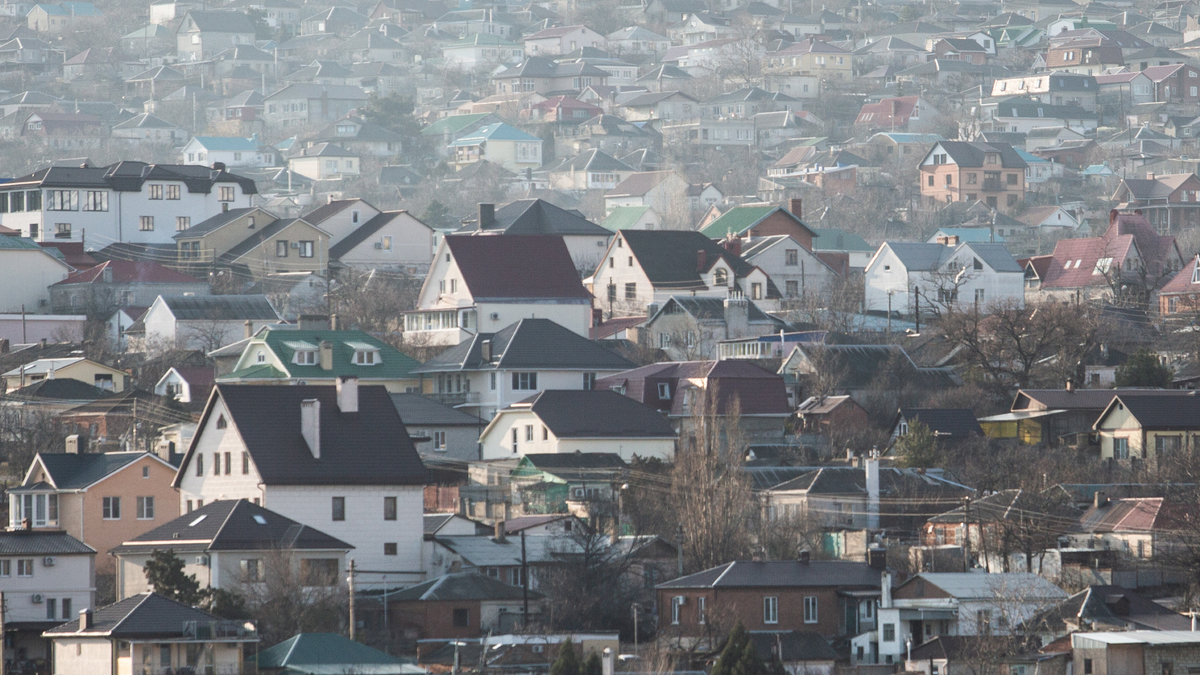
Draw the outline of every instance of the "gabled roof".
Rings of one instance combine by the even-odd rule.
[[[1192,430],[1200,426],[1200,396],[1195,395],[1160,397],[1116,394],[1093,426],[1098,429],[1111,410],[1119,406],[1124,408],[1142,429],[1151,430]]]
[[[424,485],[428,475],[385,388],[372,385],[358,385],[358,414],[350,415],[339,413],[335,386],[297,385],[293,386],[217,384],[199,425],[203,430],[218,398],[222,401],[259,474],[261,482],[266,485]],[[320,459],[315,459],[301,433],[301,403],[315,398],[320,404]],[[178,486],[191,462],[203,433],[197,433],[174,482]]]
[[[792,220],[804,230],[811,232],[807,225],[798,217],[787,209],[780,206],[735,206],[720,216],[701,231],[704,236],[714,239],[719,239],[731,235],[740,237],[745,235],[752,228],[770,216],[779,213]]]
[[[949,437],[953,439],[969,436],[984,436],[983,431],[973,412],[967,408],[901,408],[897,414],[897,422],[901,417],[910,424],[919,422],[927,427],[936,435]]]
[[[80,630],[78,618],[46,631],[43,635],[50,637],[100,636],[127,639],[180,639],[186,637],[185,626],[193,622],[202,626],[221,621],[218,617],[154,593],[141,593],[94,611],[91,628]],[[211,641],[257,642],[257,636],[253,633],[248,633],[243,636],[231,638],[212,636]]]
[[[1089,628],[1096,626],[1117,626],[1135,630],[1141,629],[1190,631],[1190,619],[1159,604],[1129,589],[1116,585],[1091,585],[1066,599],[1025,621],[1025,626],[1036,631],[1048,630],[1056,634],[1063,634],[1073,627],[1083,627],[1086,621]]]
[[[393,404],[405,425],[412,427],[460,426],[482,428],[486,425],[486,421],[453,407],[414,393],[390,393]]]
[[[983,168],[986,154],[991,153],[999,153],[1002,168],[1026,168],[1027,164],[1015,151],[1011,145],[1004,143],[989,143],[958,141],[939,141],[930,152],[934,151],[939,147],[948,154],[953,163],[961,167],[972,168]]]
[[[618,354],[547,319],[523,319],[495,333],[479,333],[431,359],[413,372],[424,373],[469,370],[564,370],[617,371],[630,368],[633,364]],[[486,361],[481,353],[484,341],[490,341],[491,359]]]
[[[620,234],[644,273],[655,288],[684,290],[694,288],[708,288],[700,274],[708,271],[717,260],[725,260],[737,279],[746,278],[754,268],[742,258],[721,247],[704,233],[692,231],[653,231],[625,230]],[[704,252],[705,261],[704,270],[699,269],[698,260],[700,251]]]
[[[788,403],[783,378],[749,361],[733,359],[718,361],[691,361],[658,363],[625,371],[596,380],[596,389],[620,389],[627,396],[676,417],[685,416],[689,413],[683,403],[683,391],[695,388],[698,382],[704,387],[715,386],[717,394],[716,408],[719,415],[723,415],[736,399],[739,403],[741,415],[785,416],[791,414],[792,408]],[[658,384],[668,385],[669,400],[661,398]]]
[[[577,211],[568,211],[542,199],[523,199],[511,202],[495,210],[492,222],[481,226],[478,222],[468,226],[462,231],[482,230],[488,232],[502,232],[508,235],[537,235],[562,236],[581,235],[606,237],[611,235],[610,231],[588,220]]]
[[[559,438],[674,438],[677,434],[664,417],[655,410],[618,393],[607,390],[544,390],[530,400],[511,405],[508,410],[531,410]],[[588,414],[580,415],[585,409]]]
[[[265,296],[257,295],[224,295],[220,296],[159,296],[159,300],[168,308],[177,321],[212,320],[220,321],[243,320],[278,320],[279,316]]]
[[[1068,597],[1066,592],[1039,575],[1025,572],[995,572],[988,574],[960,573],[921,573],[901,584],[898,588],[916,584],[920,588],[927,583],[941,590],[951,597],[961,600],[985,599],[992,600],[1012,597],[1018,592],[1022,594],[1023,601],[1028,602],[1034,599],[1059,599]]]
[[[443,241],[457,263],[467,288],[476,300],[488,298],[556,298],[590,301],[591,296],[583,286],[570,254],[561,236],[527,234],[523,235],[447,235]]]
[[[406,211],[392,211],[390,212],[382,212],[374,216],[329,248],[329,255],[331,259],[337,260],[354,249]]]
[[[400,659],[340,635],[329,633],[300,633],[268,649],[261,651],[254,657],[258,669],[274,671],[278,669],[286,673],[300,675],[332,675],[336,673],[369,673],[373,675],[415,675],[427,672],[424,668],[402,662]]]
[[[84,489],[111,475],[142,458],[155,455],[142,452],[115,452],[98,454],[50,453],[39,453],[35,459],[35,464],[40,464],[55,488],[62,490],[79,490]]]
[[[59,286],[87,283],[122,283],[196,284],[203,283],[196,279],[150,261],[131,261],[114,259],[106,261],[91,268],[70,274],[67,278],[52,285]],[[106,271],[110,276],[106,279]]]
[[[1183,515],[1187,506],[1167,502],[1162,498],[1153,498],[1132,498],[1107,500],[1100,506],[1092,505],[1080,518],[1077,531],[1083,533],[1113,533],[1150,532],[1175,529],[1185,527]]]
[[[279,359],[292,379],[326,379],[345,376],[359,377],[360,381],[402,379],[410,377],[412,370],[421,364],[417,361],[373,336],[359,330],[269,330],[252,340],[247,349],[260,339]],[[331,370],[324,370],[319,364],[303,365],[292,362],[296,352],[318,350],[322,342],[330,342],[333,352],[333,362]],[[368,347],[374,348],[377,352],[375,364],[370,365],[358,365],[354,363],[355,352]],[[221,378],[248,380],[253,378],[243,371],[235,371]]]
[[[255,33],[255,24],[247,14],[241,12],[219,11],[201,11],[193,10],[188,12],[188,16],[194,21],[197,29],[203,32],[232,33]]]
[[[316,550],[352,550],[353,546],[327,534],[243,499],[213,501],[128,541],[113,549],[116,554],[150,551],[168,546],[177,551],[268,551],[287,549],[311,551]]]
[[[398,602],[417,601],[446,602],[520,600],[524,597],[522,587],[510,585],[478,573],[463,572],[447,574],[437,579],[419,584],[389,595],[389,600]],[[535,591],[529,591],[529,598],[541,598],[541,594]]]
[[[665,170],[661,171],[649,171],[634,173],[617,185],[604,196],[609,197],[643,196],[672,176],[677,176],[674,171]]]
[[[748,561],[735,561],[659,584],[657,589],[764,588],[849,587],[878,587],[880,583],[880,572],[863,562],[840,561],[816,561],[804,562],[783,560],[758,562]]]
[[[542,143],[541,139],[502,122],[487,125],[457,139],[450,144],[454,146],[465,146],[478,145],[487,141],[510,141],[533,142]]]

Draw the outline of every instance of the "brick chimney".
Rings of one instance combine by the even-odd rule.
[[[707,268],[707,254],[705,250],[699,249],[696,254],[697,263],[697,272],[704,272]]]
[[[789,211],[797,218],[803,218],[802,209],[802,198],[793,198],[789,200]]]

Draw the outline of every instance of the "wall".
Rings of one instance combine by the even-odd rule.
[[[0,312],[20,313],[23,307],[26,313],[47,313],[50,309],[50,294],[47,287],[64,279],[71,270],[66,264],[57,260],[43,250],[23,249],[0,250],[0,283],[5,289],[3,299],[0,303]]]
[[[82,339],[84,329],[87,319],[86,315],[61,314],[49,315],[27,314],[23,316],[18,313],[10,314],[0,312],[0,339],[7,339],[11,344],[36,342],[45,339],[51,342],[56,342],[65,334]],[[35,310],[27,307],[27,313]]]
[[[102,675],[106,673],[115,675],[113,644],[104,638],[82,638],[60,637],[53,640],[53,656],[54,672],[59,675]]]
[[[811,240],[807,246],[793,239],[783,241],[772,246],[747,261],[761,268],[770,278],[785,298],[790,297],[787,282],[794,281],[797,288],[797,298],[810,294],[823,295],[828,285],[835,282],[839,276],[811,252]],[[796,264],[788,265],[787,250],[795,251],[797,260]]]
[[[93,560],[96,555],[55,555],[52,567],[44,564],[45,555],[5,556],[10,562],[11,576],[0,578],[0,590],[5,594],[5,620],[11,622],[45,622],[52,619],[64,622],[77,617],[79,610],[93,606],[94,580]],[[17,560],[21,558],[33,560],[33,577],[17,577]],[[47,601],[51,599],[56,601],[55,617],[47,616]],[[62,615],[63,599],[70,599],[71,607],[68,616]],[[44,597],[41,602],[33,603],[32,596],[38,593]]]
[[[423,434],[430,434],[430,440],[414,444],[419,453],[425,458],[435,461],[443,461],[449,459],[464,461],[475,461],[481,458],[478,446],[479,434],[486,422],[476,426],[466,426],[406,425],[406,429],[411,436]],[[435,431],[443,431],[446,435],[446,447],[442,450],[435,450],[431,434]]]
[[[245,321],[241,320],[219,321],[178,321],[169,336],[158,332],[156,323],[156,329],[153,333],[149,323],[145,323],[147,341],[152,345],[155,338],[174,343],[181,348],[190,349],[208,349],[208,337],[216,335],[215,330],[219,327],[224,329],[220,341],[222,347],[245,338]],[[278,320],[253,320],[251,331],[256,333],[265,326],[278,324]]]
[[[490,420],[497,411],[514,403],[531,397],[544,390],[550,389],[583,390],[583,372],[595,372],[597,379],[620,372],[615,370],[587,371],[581,370],[575,371],[537,371],[538,388],[534,390],[513,390],[512,385],[512,370],[485,371],[468,373],[471,393],[478,394],[478,402],[467,408],[467,412],[473,413],[486,420]],[[491,381],[494,372],[497,388],[492,390]]]
[[[339,261],[346,265],[385,269],[399,267],[419,272],[426,272],[431,264],[433,253],[434,231],[418,219],[410,214],[402,213],[350,251],[342,255]],[[391,237],[391,249],[376,249],[374,245],[383,241],[383,237]]]
[[[480,439],[484,460],[512,458],[537,453],[554,453],[569,454],[577,451],[585,453],[617,453],[627,462],[635,455],[645,458],[656,457],[669,461],[674,455],[675,440],[671,438],[638,439],[634,438],[566,439],[559,440],[541,421],[533,412],[526,410],[506,412]],[[515,427],[518,433],[518,451],[515,456],[512,449],[512,431]],[[526,441],[525,426],[532,426],[534,441]]]
[[[246,265],[253,276],[258,279],[277,273],[312,272],[320,272],[326,269],[328,262],[328,239],[323,232],[304,221],[297,219],[271,235],[241,257],[237,258],[236,263]],[[313,257],[300,257],[300,249],[292,248],[291,243],[312,241]],[[285,256],[278,256],[278,242],[283,242],[287,248]]]
[[[813,588],[774,588],[705,590],[691,589],[661,589],[657,592],[660,628],[689,635],[701,634],[706,627],[698,622],[698,597],[706,597],[706,614],[709,621],[717,621],[720,617],[726,624],[739,619],[747,630],[778,630],[815,631],[826,637],[836,637],[844,631],[843,602],[836,589],[829,587]],[[804,623],[804,597],[813,596],[818,597],[818,622]],[[764,621],[764,598],[769,596],[778,598],[778,622],[769,624]],[[686,596],[679,625],[672,624],[672,598],[678,595]]]
[[[63,526],[72,534],[97,550],[97,574],[115,574],[115,561],[107,552],[112,548],[180,516],[178,497],[171,486],[176,470],[153,456],[147,455],[122,469],[82,494],[81,499],[60,497],[60,509],[67,504],[72,512],[62,512]],[[117,520],[103,520],[103,500],[105,496],[121,496],[121,518]],[[154,496],[154,517],[150,519],[137,519],[137,500],[139,496]],[[83,523],[81,529],[78,524],[80,506],[83,511]],[[148,477],[144,478],[144,469],[148,471]]]

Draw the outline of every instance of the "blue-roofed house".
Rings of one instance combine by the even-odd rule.
[[[181,150],[181,164],[208,166],[218,162],[222,163],[229,168],[264,167],[275,166],[278,154],[275,149],[259,142],[256,137],[195,136]]]
[[[497,164],[508,170],[520,172],[526,169],[536,169],[542,165],[542,148],[543,140],[502,122],[498,122],[483,127],[454,141],[450,145],[453,155],[450,161],[457,169],[484,160]]]
[[[28,28],[35,31],[44,32],[59,32],[65,30],[78,19],[96,18],[104,16],[91,2],[63,2],[59,4],[36,4],[29,12],[26,18]]]
[[[982,310],[989,303],[1010,302],[1024,305],[1024,270],[1001,243],[970,243],[952,239],[952,243],[884,242],[875,254],[864,273],[866,310],[892,310],[908,315],[914,315],[919,301],[922,313],[954,306],[963,307],[979,306]]]

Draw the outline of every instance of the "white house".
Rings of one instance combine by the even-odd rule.
[[[645,459],[654,458],[670,461],[674,455],[676,434],[671,424],[656,410],[615,391],[586,390],[544,390],[534,397],[514,403],[499,411],[480,435],[481,459],[486,460],[520,457],[532,453],[568,454],[573,453],[617,453],[624,461],[630,461],[635,455]],[[578,413],[582,410],[588,410],[586,416]]]
[[[292,172],[313,180],[339,180],[359,176],[361,169],[361,156],[357,153],[351,152],[333,143],[324,142],[298,150],[288,158],[288,167]]]
[[[330,234],[330,259],[348,267],[399,270],[423,274],[428,270],[434,254],[439,233],[408,211],[381,211],[363,199],[331,200],[307,214],[305,220],[314,224]]]
[[[215,377],[215,370],[210,367],[195,367],[173,366],[163,375],[155,385],[154,390],[155,395],[168,397],[184,404],[199,404],[205,402],[213,385]]]
[[[495,332],[524,318],[544,318],[582,336],[587,336],[592,320],[591,294],[582,285],[574,262],[561,235],[449,235],[443,237],[417,299],[417,309],[405,315],[405,332],[416,335],[434,345],[456,345],[480,332]]]
[[[239,339],[250,337],[264,326],[279,323],[280,318],[265,296],[222,295],[218,296],[159,296],[142,317],[145,334],[145,347],[151,351],[169,346],[187,349],[202,349],[210,351]]]
[[[864,273],[866,307],[870,310],[890,310],[912,315],[920,308],[924,311],[953,305],[961,308],[975,305],[983,309],[988,303],[1011,302],[1023,307],[1024,299],[1024,270],[1002,244],[988,243],[960,243],[952,237],[947,244],[884,242],[876,252]]]
[[[4,593],[5,609],[6,635],[2,656],[7,660],[26,660],[49,659],[48,646],[40,633],[77,616],[79,611],[93,607],[95,587],[94,559],[96,551],[74,537],[60,530],[52,531],[14,529],[0,532],[0,592]]]
[[[67,278],[72,268],[63,261],[51,255],[50,251],[25,238],[0,236],[0,285],[4,288],[3,299],[0,303],[0,313],[30,313],[47,314],[51,309],[49,287]]]
[[[542,56],[566,54],[588,48],[604,49],[606,45],[606,37],[583,25],[573,26],[563,26],[544,29],[526,37],[524,41],[526,52],[531,55]]]
[[[457,65],[467,72],[480,68],[492,69],[500,65],[517,65],[524,59],[524,49],[521,45],[497,36],[484,33],[475,33],[442,48],[445,63]]]
[[[423,537],[423,487],[429,477],[384,386],[359,386],[356,378],[339,378],[337,385],[254,386],[217,384],[175,478],[183,514],[218,500],[246,500],[321,532],[335,532],[338,539],[354,547],[352,557],[360,570],[389,573],[387,583],[421,581],[421,545]],[[369,588],[383,582],[382,576],[365,574],[358,582],[360,588]],[[339,577],[345,572],[332,563],[328,572]]]
[[[277,153],[272,149],[259,143],[257,138],[202,136],[195,136],[181,150],[182,164],[208,166],[218,162],[233,168],[253,168],[277,166]]]
[[[840,279],[841,270],[834,270],[800,242],[789,235],[775,235],[749,238],[742,245],[741,255],[745,261],[766,273],[786,298],[798,298],[813,294],[822,295],[829,285]]]
[[[172,236],[179,230],[229,209],[249,207],[257,190],[253,180],[230,173],[220,163],[214,167],[152,164],[136,161],[124,161],[103,167],[83,167],[51,166],[0,185],[0,224],[37,241],[82,241],[86,229],[88,242],[162,244],[173,243]]]
[[[652,55],[656,56],[665,52],[671,45],[671,38],[653,32],[641,26],[632,26],[615,31],[606,36],[607,45],[610,52],[618,55],[627,54]]]

